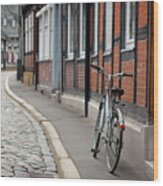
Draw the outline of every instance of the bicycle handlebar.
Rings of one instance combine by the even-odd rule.
[[[119,77],[117,76],[125,77],[123,76],[129,77],[133,77],[133,74],[131,73],[127,73],[121,72],[119,73],[111,74],[112,77]],[[95,68],[97,71],[102,71],[102,73],[104,73],[107,77],[108,75],[104,70],[104,69],[98,66],[91,64],[91,67]]]
[[[124,76],[129,77],[133,77],[133,74],[131,73],[124,73],[123,77]]]
[[[101,68],[95,65],[91,64],[91,68],[92,67],[99,71],[101,70]]]

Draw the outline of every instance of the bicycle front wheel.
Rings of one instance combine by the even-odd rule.
[[[115,169],[116,169],[119,162],[122,147],[123,139],[123,133],[124,129],[120,128],[119,117],[119,115],[116,111],[116,115],[115,113],[113,117],[112,116],[111,122],[108,127],[107,134],[107,140],[108,138],[106,145],[106,160],[108,169],[110,173],[114,173]]]
[[[98,116],[96,122],[95,129],[94,142],[92,151],[93,153],[93,157],[96,158],[97,154],[100,150],[99,148],[101,136],[103,128],[104,122],[104,116],[105,118],[104,113],[104,104],[105,103],[101,102],[99,108]]]

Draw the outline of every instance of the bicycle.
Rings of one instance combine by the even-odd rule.
[[[131,74],[122,72],[113,74],[107,74],[103,68],[97,66],[92,64],[91,66],[97,70],[97,71],[102,73],[105,76],[107,76],[106,88],[103,94],[99,105],[99,109],[95,127],[95,135],[93,147],[91,150],[92,153],[94,158],[97,158],[97,155],[100,151],[99,144],[100,146],[100,140],[103,139],[105,143],[106,147],[106,161],[108,169],[110,173],[114,173],[115,169],[116,169],[119,162],[122,148],[123,144],[123,133],[125,129],[125,120],[121,110],[118,106],[120,101],[121,96],[124,94],[124,90],[122,88],[118,88],[112,87],[112,79],[117,77],[121,79],[126,76],[127,77],[132,77],[133,75]]]

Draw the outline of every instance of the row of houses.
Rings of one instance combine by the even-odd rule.
[[[147,160],[153,161],[153,138],[152,134],[154,122],[153,121],[154,116],[153,112],[154,106],[154,52],[154,37],[153,33],[154,25],[153,15],[154,11],[154,3],[152,1],[138,2],[108,2],[90,3],[57,4],[23,5],[21,21],[22,27],[22,42],[21,51],[23,70],[22,81],[29,86],[34,86],[36,90],[49,95],[59,91],[62,95],[69,94],[73,96],[78,95],[81,99],[85,100],[85,115],[89,115],[88,109],[90,100],[94,100],[98,101],[100,96],[104,89],[106,79],[102,77],[100,73],[90,67],[91,63],[105,68],[108,73],[115,73],[123,71],[128,73],[132,73],[133,77],[127,77],[123,80],[116,79],[112,82],[114,86],[123,88],[125,92],[121,99],[126,104],[127,116],[135,120],[141,125],[147,126],[148,130],[146,134],[146,146]]]

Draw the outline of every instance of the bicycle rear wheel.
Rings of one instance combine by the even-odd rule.
[[[91,150],[93,154],[94,159],[95,158],[97,157],[97,153],[101,151],[100,150],[99,148],[101,136],[104,124],[104,116],[105,118],[104,114],[105,116],[104,111],[105,113],[104,108],[104,104],[105,103],[101,102],[99,108],[98,116],[96,122],[95,129],[94,140],[93,149]]]
[[[123,139],[123,133],[124,129],[120,128],[118,113],[116,113],[112,118],[111,122],[108,127],[107,136],[108,142],[107,140],[106,147],[106,160],[108,169],[110,173],[114,173],[115,169],[116,169],[119,162],[122,147]]]

